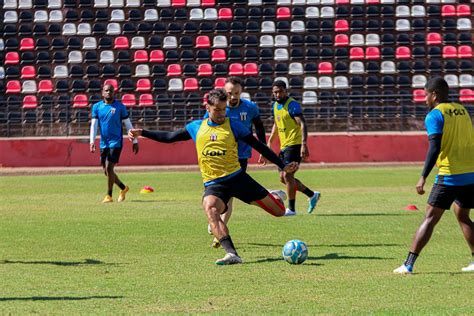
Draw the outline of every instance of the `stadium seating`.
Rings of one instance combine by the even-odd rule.
[[[147,92],[151,90],[151,82],[149,79],[145,79],[141,78],[143,79],[139,79],[136,84],[136,91],[144,92],[145,91]]]
[[[139,106],[142,107],[149,107],[154,106],[154,103],[153,98],[151,94],[141,94],[139,98]]]
[[[131,119],[146,122],[164,122],[164,118],[177,114],[182,122],[191,111],[158,112],[153,102],[159,95],[168,94],[170,99],[185,99],[189,95],[202,95],[214,87],[223,86],[223,78],[232,75],[242,77],[244,88],[251,99],[257,96],[262,106],[269,103],[271,84],[279,76],[288,82],[292,94],[301,99],[305,106],[318,106],[318,110],[312,109],[306,112],[333,118],[351,114],[341,104],[349,104],[353,98],[364,100],[357,106],[365,112],[375,95],[379,95],[377,104],[392,109],[406,102],[421,102],[419,92],[427,79],[435,75],[444,76],[455,93],[466,99],[466,89],[473,89],[472,14],[473,4],[467,1],[337,0],[220,1],[210,0],[125,0],[30,1],[3,0],[2,5],[2,35],[0,39],[1,79],[0,92],[8,96],[19,96],[20,101],[29,96],[41,97],[53,92],[59,96],[71,96],[73,106],[77,96],[100,96],[100,87],[111,78],[121,98],[125,98],[130,106],[145,104],[140,100],[150,100],[145,119],[141,120],[142,111],[135,112]],[[371,108],[367,118],[394,112]],[[386,97],[385,91],[391,91],[399,96]],[[194,96],[189,106],[199,106]]]
[[[75,95],[73,99],[73,108],[81,108],[88,107],[89,105],[89,103],[87,95],[81,94],[77,94],[79,95]]]
[[[121,102],[127,107],[133,107],[137,105],[136,98],[134,94],[123,94],[122,97]]]
[[[464,103],[474,103],[474,89],[461,89],[460,91],[460,95],[459,100]]]

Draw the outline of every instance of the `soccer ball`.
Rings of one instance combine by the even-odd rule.
[[[295,239],[296,240],[291,240],[286,243],[283,248],[282,253],[284,260],[291,264],[300,264],[304,262],[307,258],[308,254],[308,250],[306,244],[303,242],[299,240]]]

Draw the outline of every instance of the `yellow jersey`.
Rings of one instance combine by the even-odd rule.
[[[428,135],[438,134],[442,134],[441,143],[441,149],[436,164],[439,169],[438,180],[441,175],[444,183],[448,185],[464,185],[473,180],[468,180],[474,177],[474,137],[472,123],[469,113],[461,104],[455,103],[440,103],[428,114],[425,120]]]
[[[198,161],[204,184],[208,183],[214,180],[224,178],[240,171],[241,169],[238,159],[238,149],[236,137],[231,127],[229,118],[226,118],[224,123],[220,125],[215,124],[207,119],[203,119],[199,127],[195,136],[196,148],[198,157]]]
[[[302,136],[301,127],[294,118],[294,115],[301,114],[301,107],[297,101],[290,97],[284,104],[280,104],[275,101],[273,105],[273,111],[275,123],[277,127],[280,141],[280,148],[283,149],[290,146],[295,145],[301,145],[302,141]]]

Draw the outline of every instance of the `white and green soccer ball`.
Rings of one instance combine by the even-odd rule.
[[[303,241],[295,239],[296,240],[291,240],[286,243],[283,248],[282,253],[284,260],[291,264],[300,264],[304,262],[307,258],[308,254],[308,250],[307,246]]]

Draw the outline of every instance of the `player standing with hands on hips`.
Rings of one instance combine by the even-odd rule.
[[[115,165],[118,163],[123,145],[122,122],[124,123],[127,130],[133,129],[128,113],[124,105],[119,101],[115,100],[114,95],[114,90],[113,86],[108,84],[103,86],[102,93],[103,100],[93,105],[92,110],[92,118],[90,130],[90,152],[93,153],[96,151],[95,140],[97,133],[97,128],[100,127],[100,160],[105,174],[108,180],[108,186],[107,193],[102,202],[107,203],[113,202],[112,193],[114,183],[121,189],[117,202],[121,202],[125,200],[129,187],[123,184],[118,177],[114,170]],[[136,155],[139,150],[138,142],[135,138],[133,142],[133,151]]]

